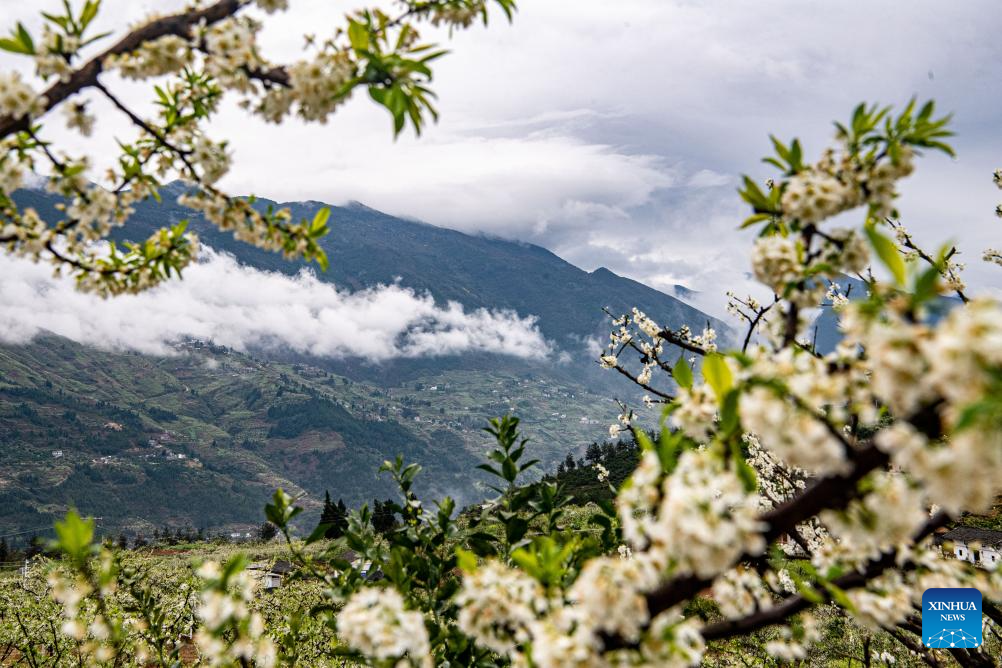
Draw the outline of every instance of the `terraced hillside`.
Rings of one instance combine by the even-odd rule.
[[[476,374],[447,370],[391,387],[356,381],[313,366],[267,361],[195,341],[178,346],[178,355],[163,358],[104,352],[55,337],[44,337],[27,346],[0,346],[0,513],[5,533],[47,526],[70,506],[103,519],[105,527],[139,532],[160,525],[247,529],[261,521],[263,503],[276,487],[307,494],[306,503],[314,506],[325,489],[353,504],[389,494],[389,486],[376,473],[382,460],[399,454],[426,467],[422,487],[433,496],[449,493],[472,501],[480,492],[471,471],[487,441],[481,429],[488,417],[514,410],[523,416],[539,455],[552,463],[571,447],[600,437],[617,412],[614,404],[603,397],[541,375],[495,372]]]

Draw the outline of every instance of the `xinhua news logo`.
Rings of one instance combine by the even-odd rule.
[[[931,588],[924,592],[922,602],[922,639],[925,646],[931,648],[976,648],[982,646],[982,593],[976,589],[970,588]]]

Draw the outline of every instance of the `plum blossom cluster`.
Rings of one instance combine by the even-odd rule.
[[[478,643],[510,659],[513,665],[602,667],[612,665],[601,655],[606,637],[615,636],[639,644],[639,662],[633,659],[630,665],[651,665],[687,666],[699,661],[705,648],[695,626],[673,610],[650,619],[644,593],[656,586],[662,566],[652,561],[649,552],[639,556],[595,558],[589,561],[572,585],[562,594],[546,593],[537,581],[518,571],[495,562],[489,562],[464,576],[463,587],[456,601],[461,607],[459,618],[460,628]]]
[[[778,157],[768,159],[785,172],[764,194],[749,178],[742,194],[756,212],[746,223],[764,225],[751,253],[753,274],[776,294],[772,303],[729,295],[729,310],[748,328],[741,351],[723,357],[702,346],[684,348],[704,364],[668,364],[650,341],[667,343],[671,327],[649,324],[646,314],[618,317],[601,365],[627,375],[625,352],[632,349],[651,370],[674,380],[661,394],[674,435],[642,455],[634,476],[617,497],[622,532],[637,554],[656,555],[664,577],[695,577],[711,585],[722,615],[743,623],[780,624],[780,639],[769,642],[766,651],[784,661],[804,659],[819,635],[812,616],[772,615],[808,587],[868,628],[896,630],[921,607],[921,593],[933,580],[947,587],[982,577],[965,566],[944,560],[928,545],[928,533],[964,512],[986,510],[1000,491],[1002,451],[997,394],[1002,376],[1002,309],[994,299],[967,297],[955,248],[927,254],[894,216],[895,182],[911,174],[919,147],[951,151],[940,139],[949,134],[930,104],[892,118],[888,110],[859,107],[851,123],[838,128],[839,148],[826,151],[818,163],[805,166],[798,141],[788,146],[774,140]],[[839,318],[843,340],[828,354],[818,353],[808,332],[812,309],[828,303]],[[794,584],[787,570],[767,568],[757,556],[771,540],[786,553],[808,558],[815,574]],[[863,573],[842,599],[832,598],[828,573]],[[863,227],[827,228],[825,220],[858,207],[865,208]],[[715,511],[712,518],[723,518],[730,549],[718,543],[721,526],[687,507],[685,500]],[[952,292],[963,303],[939,319],[935,299]],[[846,273],[863,279],[866,294],[854,294],[839,281]],[[709,625],[698,631],[706,638],[726,637],[733,627]],[[893,281],[880,281],[868,265],[878,259]],[[658,386],[652,374],[633,379],[646,391]],[[658,598],[673,590],[671,580],[658,588]],[[799,505],[819,504],[801,515]],[[879,230],[889,223],[892,237]],[[713,504],[729,504],[730,514]]]
[[[265,668],[276,665],[277,649],[273,641],[266,635],[262,616],[259,612],[251,609],[250,605],[254,592],[253,582],[246,571],[232,572],[232,568],[224,568],[217,562],[207,561],[197,570],[197,575],[206,581],[196,613],[201,625],[194,638],[201,655],[201,660],[209,665],[229,665],[235,659],[244,663],[253,661],[255,665]]]
[[[517,570],[509,568],[497,562],[489,562],[463,578],[463,586],[455,600],[460,609],[457,621],[460,628],[468,635],[484,646],[499,654],[510,655],[519,645],[527,642],[530,637],[530,628],[549,607],[546,593],[538,581]]]
[[[640,447],[639,463],[612,503],[597,507],[594,532],[569,528],[558,484],[545,480],[520,488],[518,476],[533,466],[512,416],[490,422],[498,446],[481,469],[501,480],[498,498],[467,514],[470,532],[460,535],[449,498],[429,512],[411,489],[418,467],[398,461],[383,464],[401,490],[400,525],[378,539],[366,510],[351,517],[346,540],[384,573],[388,582],[371,583],[333,556],[325,569],[292,538],[290,521],[299,511],[280,490],[266,514],[283,532],[297,561],[322,584],[326,604],[316,614],[359,659],[372,665],[503,664],[546,667],[692,666],[713,655],[715,642],[776,626],[764,650],[781,661],[806,660],[820,634],[815,614],[836,609],[872,631],[889,630],[910,652],[911,619],[928,587],[976,586],[1001,618],[1002,575],[944,558],[930,543],[931,534],[965,512],[985,510],[1002,490],[1002,309],[995,299],[965,297],[951,253],[926,254],[902,227],[884,235],[900,179],[910,174],[919,149],[948,150],[944,119],[934,119],[932,105],[909,105],[896,117],[885,109],[859,107],[817,164],[805,165],[800,144],[775,142],[781,175],[764,194],[749,178],[742,194],[754,210],[747,224],[762,226],[751,257],[754,275],[775,294],[772,303],[729,297],[747,329],[740,351],[722,352],[716,327],[669,326],[638,310],[613,319],[613,330],[599,363],[629,379],[664,406],[664,430],[652,439],[625,403],[611,434],[631,433]],[[397,28],[386,14],[356,14],[346,39],[321,47],[315,60],[296,75],[262,61],[254,45],[257,23],[225,17],[202,23],[188,47],[205,67],[189,81],[164,90],[168,105],[213,107],[224,88],[253,98],[260,87],[275,119],[293,111],[322,118],[343,90],[334,85],[386,45],[382,32]],[[160,128],[144,128],[133,159],[166,173],[180,165],[192,188],[182,201],[243,240],[293,256],[310,254],[325,217],[295,227],[286,212],[264,212],[215,190],[231,160],[225,144],[163,118]],[[71,515],[58,529],[72,573],[51,585],[63,616],[63,637],[110,661],[138,637],[150,649],[158,645],[151,629],[107,608],[120,583],[117,564],[91,547],[93,529]],[[207,665],[295,663],[279,651],[278,640],[293,633],[291,622],[269,630],[253,605],[251,586],[239,560],[202,567],[191,621],[196,645]],[[33,213],[9,209],[2,233],[16,253],[83,253],[128,215],[121,212],[156,187],[147,177],[126,177],[132,188],[98,189],[81,178],[83,161],[52,156],[60,165],[48,186],[67,196],[67,224],[56,233]],[[830,353],[819,352],[807,333],[814,310],[827,299],[836,307],[842,339]],[[18,185],[32,165],[32,138],[20,136],[0,164],[0,183]],[[465,26],[484,5],[466,0],[422,7],[432,20]],[[831,285],[847,272],[864,280],[866,293],[855,300]],[[866,209],[860,228],[828,228],[825,220],[856,208]],[[160,257],[184,232],[135,251],[147,259]],[[685,614],[704,591],[712,592],[712,614]],[[933,317],[940,298],[955,292],[963,299],[944,317]],[[112,269],[130,261],[110,253],[87,260]],[[979,649],[964,665],[982,665],[988,655]],[[794,570],[783,554],[803,557]],[[266,2],[263,10],[282,10],[284,3]]]
[[[1,48],[33,58],[37,81],[50,86],[44,91],[18,72],[0,72],[0,138],[6,151],[0,171],[0,248],[53,266],[74,277],[80,289],[111,295],[145,290],[181,273],[197,255],[197,238],[180,228],[165,228],[141,242],[122,247],[107,243],[112,228],[127,224],[135,203],[159,197],[160,185],[179,179],[191,188],[182,202],[247,243],[326,266],[326,255],[318,240],[329,230],[321,220],[292,222],[288,211],[259,213],[243,199],[229,196],[216,185],[227,175],[233,157],[225,140],[208,138],[205,130],[226,95],[237,96],[240,106],[270,122],[281,123],[294,111],[304,121],[325,123],[357,87],[367,88],[371,98],[391,113],[395,135],[410,125],[419,133],[427,118],[438,118],[432,100],[430,63],[444,53],[421,41],[417,27],[420,21],[466,28],[478,17],[486,22],[492,5],[511,18],[514,0],[445,0],[430,3],[407,0],[396,17],[378,9],[360,10],[345,17],[345,25],[323,40],[309,39],[304,59],[286,64],[269,62],[257,45],[267,24],[246,11],[253,3],[267,15],[289,8],[286,0],[196,3],[177,15],[151,15],[113,45],[81,64],[83,50],[108,35],[93,33],[92,24],[100,9],[100,1],[84,0],[79,8],[64,2],[65,13],[46,12],[41,35],[34,38],[21,23]],[[137,128],[136,138],[120,143],[121,155],[99,189],[87,155],[66,156],[43,137],[45,117],[61,106],[68,128],[90,137],[98,120],[89,110],[92,95],[104,98]],[[11,196],[28,173],[50,173],[50,186],[68,200],[62,215],[49,220],[31,207],[20,208]],[[157,111],[155,118],[143,118],[120,99],[101,75],[109,70],[133,81],[150,82]]]
[[[45,102],[18,71],[0,73],[0,114],[16,118],[38,115],[42,110]]]
[[[759,501],[757,495],[749,494],[736,474],[698,451],[682,453],[674,471],[666,477],[656,456],[644,456],[634,477],[631,494],[621,494],[617,501],[624,535],[635,550],[643,550],[657,563],[677,574],[696,574],[704,577],[718,573],[743,553],[758,554],[765,548],[760,533],[763,527],[758,517]]]
[[[432,666],[428,635],[422,614],[417,611],[408,610],[401,595],[394,589],[367,588],[356,593],[347,601],[338,616],[338,629],[347,644],[364,655],[377,660],[393,660],[395,665]]]

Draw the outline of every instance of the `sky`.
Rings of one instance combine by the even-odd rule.
[[[1002,293],[1002,276],[980,260],[984,247],[998,247],[1002,223],[993,212],[1002,195],[992,182],[992,171],[1002,165],[1002,12],[989,0],[954,2],[866,0],[821,3],[798,0],[727,1],[677,0],[521,0],[513,25],[501,20],[452,35],[430,29],[424,36],[446,40],[451,51],[434,70],[441,120],[418,139],[410,133],[393,141],[388,114],[359,94],[325,125],[268,125],[228,106],[210,132],[231,142],[235,167],[221,184],[231,193],[252,193],[281,200],[359,201],[374,208],[471,233],[491,234],[540,244],[588,271],[601,266],[667,291],[677,284],[699,291],[695,304],[717,315],[723,312],[725,290],[752,290],[748,276],[751,233],[736,231],[746,212],[735,191],[743,172],[763,181],[772,173],[759,159],[770,151],[769,134],[803,139],[808,156],[816,157],[832,141],[832,120],[845,119],[860,100],[902,105],[911,97],[936,99],[939,109],[955,113],[957,160],[937,154],[921,159],[916,173],[902,184],[901,219],[930,248],[950,240],[959,244],[972,291]],[[358,1],[290,0],[290,11],[276,16],[260,36],[265,57],[281,62],[296,58],[306,32],[327,36]],[[100,128],[87,145],[52,124],[50,133],[71,147],[99,152],[117,137],[133,135],[126,122],[96,100]],[[149,12],[182,5],[172,1],[105,0],[101,27],[116,28]],[[4,22],[20,19],[37,29],[39,3],[0,0]],[[148,91],[110,78],[116,89],[142,112],[148,112]],[[14,56],[2,55],[0,68],[23,67]]]

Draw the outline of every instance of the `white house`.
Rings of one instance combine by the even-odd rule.
[[[995,570],[1002,562],[1002,531],[998,531],[965,526],[959,526],[941,535],[938,539],[944,554],[959,559],[964,560],[989,570]]]
[[[252,564],[248,567],[248,571],[261,573],[260,577],[261,587],[266,591],[270,591],[281,587],[283,578],[293,570],[293,566],[289,561],[283,560],[279,560],[271,564]]]

